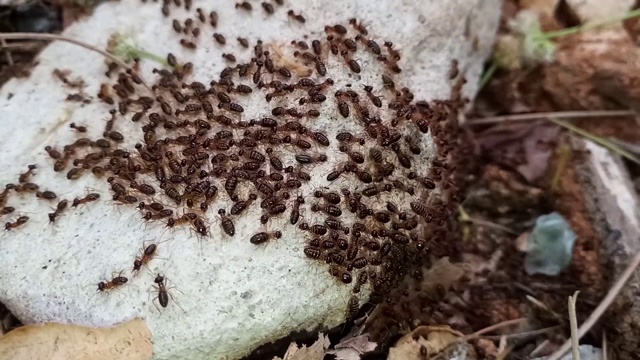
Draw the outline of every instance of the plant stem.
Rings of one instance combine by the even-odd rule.
[[[488,69],[485,71],[480,80],[479,83],[477,92],[480,92],[481,90],[488,82],[492,77],[497,70],[498,66],[496,62],[492,62]]]
[[[0,39],[21,39],[44,40],[58,40],[67,42],[83,47],[87,49],[98,53],[122,67],[122,68],[126,69],[130,68],[122,60],[115,56],[109,53],[94,46],[75,39],[70,38],[59,35],[53,34],[30,33],[26,32],[18,32],[14,33],[0,33]]]
[[[640,8],[635,10],[631,11],[620,17],[615,18],[592,23],[588,23],[584,25],[576,26],[560,30],[552,31],[543,33],[543,37],[546,39],[556,38],[581,32],[605,26],[630,19],[636,17],[640,16]]]
[[[168,67],[168,64],[166,60],[160,56],[142,49],[136,49],[136,53],[138,54],[140,58],[144,58],[157,62],[161,64],[165,67]]]

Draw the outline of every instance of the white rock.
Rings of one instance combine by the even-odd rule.
[[[71,77],[80,77],[87,83],[86,94],[97,95],[106,67],[101,56],[68,43],[56,42],[42,51],[30,78],[10,80],[0,91],[0,107],[3,119],[0,135],[0,184],[15,182],[28,163],[39,165],[34,181],[44,189],[52,189],[62,198],[72,199],[94,189],[102,195],[101,201],[68,210],[51,226],[46,215],[56,206],[29,196],[11,197],[8,204],[31,219],[25,226],[0,234],[0,300],[24,323],[63,322],[105,327],[136,317],[144,317],[153,333],[156,359],[240,358],[261,344],[278,339],[295,330],[312,329],[320,325],[332,327],[343,321],[350,288],[338,283],[323,266],[308,261],[303,254],[304,241],[302,231],[283,226],[287,219],[273,219],[268,230],[283,229],[283,238],[258,247],[249,243],[249,237],[259,231],[260,210],[251,208],[242,223],[236,222],[235,237],[224,236],[214,211],[209,211],[211,237],[200,240],[185,228],[169,231],[160,223],[145,224],[134,209],[113,203],[107,184],[89,175],[72,182],[51,170],[51,161],[43,150],[45,145],[61,146],[73,142],[78,136],[67,128],[70,121],[89,126],[89,137],[98,138],[108,117],[107,107],[98,101],[83,106],[63,101],[71,91],[51,75],[54,68],[72,70]],[[452,59],[459,59],[461,71],[469,81],[464,93],[473,95],[484,59],[490,51],[499,15],[500,1],[455,1],[432,3],[413,1],[300,1],[292,9],[303,13],[307,20],[304,26],[286,18],[287,4],[268,17],[255,2],[251,15],[225,6],[195,1],[193,9],[202,6],[206,14],[215,9],[220,17],[217,31],[227,36],[227,47],[221,48],[211,40],[213,29],[204,25],[197,51],[181,49],[170,22],[160,14],[160,4],[126,0],[99,6],[92,17],[73,24],[63,35],[103,47],[114,32],[129,34],[140,48],[160,55],[171,52],[195,65],[194,79],[213,79],[226,65],[220,58],[222,52],[241,54],[248,60],[250,50],[241,51],[235,40],[239,35],[248,38],[253,45],[258,37],[267,43],[286,44],[305,35],[322,36],[326,24],[343,23],[354,16],[363,21],[377,40],[392,40],[403,52],[401,85],[411,88],[418,99],[448,98],[451,87],[447,75]],[[126,276],[145,239],[159,242],[157,259],[119,291],[107,295],[96,293],[96,284],[123,269]],[[170,303],[161,313],[151,304],[153,276],[146,273],[164,273],[182,310]],[[336,128],[358,130],[333,112],[313,124],[328,133],[335,149]],[[307,194],[327,183],[324,177],[337,162],[333,157],[302,190]],[[350,79],[335,61],[327,64],[329,74],[342,86]],[[361,57],[363,83],[379,77],[380,73],[365,71],[372,58]],[[257,100],[245,106],[245,115],[258,115],[266,103]],[[143,78],[152,85],[151,69],[158,64],[142,61]],[[126,135],[133,125],[120,117],[115,127]],[[433,144],[425,137],[424,166],[433,154]],[[186,11],[172,9],[171,18],[196,17]],[[142,139],[128,137],[124,143],[129,146]],[[225,199],[224,189],[219,187],[219,196]],[[406,197],[397,200],[407,207]],[[306,216],[313,223],[313,215],[307,211]],[[16,219],[16,214],[1,219]],[[359,294],[363,300],[369,291]]]

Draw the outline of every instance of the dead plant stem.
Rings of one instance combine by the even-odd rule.
[[[634,256],[625,270],[620,276],[616,282],[609,291],[605,297],[596,308],[585,322],[579,327],[577,339],[579,339],[586,334],[612,303],[618,294],[640,264],[640,252]],[[558,360],[570,350],[571,346],[571,339],[568,339],[559,349],[546,359],[549,360]]]

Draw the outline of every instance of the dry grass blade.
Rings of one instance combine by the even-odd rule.
[[[0,40],[4,41],[8,39],[19,39],[26,40],[24,39],[37,40],[56,40],[68,42],[85,48],[89,50],[94,51],[114,62],[125,69],[129,69],[128,68],[127,64],[117,57],[107,52],[96,47],[78,40],[54,34],[26,33],[17,32],[15,33],[0,33]]]
[[[610,117],[620,117],[637,116],[638,114],[631,110],[604,110],[600,111],[572,111],[550,112],[519,114],[497,116],[484,118],[478,118],[470,119],[466,122],[471,126],[487,125],[505,122],[515,122],[535,120],[543,119],[551,117],[556,117],[568,119],[577,118]]]
[[[527,318],[519,318],[517,319],[509,320],[498,323],[477,331],[460,339],[463,341],[468,341],[476,338],[486,333],[502,328],[514,325],[518,325],[523,323],[527,321]]]
[[[496,223],[481,219],[475,218],[470,216],[462,206],[459,206],[460,217],[460,221],[472,223],[477,225],[484,226],[506,232],[513,235],[518,235],[518,233],[506,227]]]
[[[595,323],[611,304],[622,288],[629,279],[640,264],[640,252],[633,257],[633,258],[625,270],[598,306],[584,323],[579,328],[577,338],[580,339]],[[557,351],[547,358],[547,360],[559,360],[571,347],[571,339],[568,339]]]
[[[613,142],[607,139],[598,136],[593,134],[570,123],[563,120],[553,118],[549,118],[549,122],[550,121],[569,130],[578,134],[622,156],[635,163],[640,164],[640,159],[632,153],[624,149]]]
[[[498,335],[478,336],[483,339],[494,340],[498,340],[505,336],[508,339],[527,337],[531,336],[535,336],[549,332],[557,329],[561,326],[557,325],[558,326],[553,326],[545,328],[534,330],[517,333],[506,335]]]

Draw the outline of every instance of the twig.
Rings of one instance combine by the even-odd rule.
[[[510,354],[514,347],[513,345],[510,345],[508,346],[496,356],[496,360],[504,360]]]
[[[640,264],[640,252],[633,257],[633,258],[625,270],[604,298],[585,322],[579,327],[577,339],[580,339],[591,328],[607,309],[611,304],[615,298]],[[555,352],[551,356],[546,359],[548,360],[558,360],[571,348],[571,340],[569,339]]]
[[[478,336],[483,339],[494,340],[498,340],[502,337],[505,337],[509,339],[514,338],[533,336],[546,333],[559,328],[560,326],[558,325],[536,330],[527,331],[523,332],[506,335],[484,335]]]
[[[536,347],[529,355],[529,358],[533,358],[538,356],[550,343],[550,341],[548,340],[544,340],[541,344]]]
[[[519,319],[508,320],[498,323],[477,331],[460,339],[464,341],[468,341],[476,338],[484,334],[501,328],[506,327],[513,325],[517,325],[527,321],[527,318],[517,318]]]
[[[544,310],[550,313],[553,317],[559,321],[562,321],[563,318],[557,313],[551,309],[545,304],[541,302],[541,301],[532,296],[528,295],[525,295],[526,299],[535,305]]]
[[[602,146],[635,163],[640,164],[640,159],[632,153],[609,140],[591,133],[564,120],[549,117],[548,120],[571,131],[588,139]]]
[[[583,31],[587,31],[593,29],[605,26],[619,22],[625,21],[625,20],[640,16],[640,9],[635,9],[637,10],[630,11],[619,17],[614,18],[572,27],[554,31],[545,32],[543,36],[547,39],[550,39],[564,36],[578,33]]]
[[[608,344],[607,340],[606,331],[603,331],[602,338],[602,347],[603,359],[601,360],[607,360],[608,358]]]
[[[21,42],[16,42],[6,43],[6,39],[0,39],[0,44],[3,50],[4,49],[12,49],[20,51],[33,51],[42,47],[42,43],[40,42],[33,41]]]
[[[510,229],[499,224],[495,223],[485,220],[471,217],[460,204],[458,208],[460,216],[459,220],[462,222],[467,222],[492,228],[507,232],[513,235],[518,235],[518,233]]]
[[[600,111],[570,111],[548,112],[517,114],[497,116],[492,117],[468,119],[467,124],[471,126],[493,124],[503,122],[516,122],[543,119],[549,117],[558,117],[567,119],[576,118],[606,117],[608,116],[615,117],[635,116],[639,114],[631,110],[602,110]]]
[[[573,296],[569,296],[568,301],[568,307],[570,323],[571,340],[573,360],[580,360],[579,341],[577,333],[578,333],[577,322],[576,309],[576,305],[577,297],[580,291],[576,291]]]
[[[89,50],[94,51],[114,62],[120,66],[125,69],[129,68],[127,64],[117,57],[111,54],[92,45],[83,42],[78,40],[59,35],[53,34],[30,33],[22,32],[17,32],[15,33],[0,33],[0,40],[13,39],[21,39],[44,40],[58,40],[68,42],[85,48]]]

